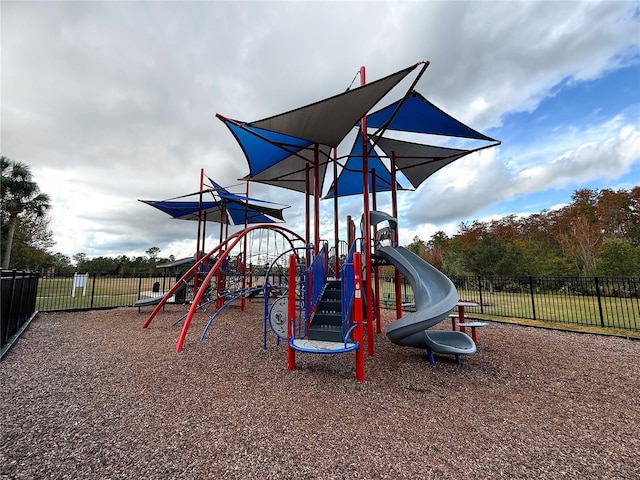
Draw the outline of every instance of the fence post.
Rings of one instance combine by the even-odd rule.
[[[34,312],[35,310],[37,299],[38,281],[39,283],[40,273],[36,273],[34,277],[31,278],[31,285],[29,290],[30,306],[29,308]]]
[[[2,340],[6,343],[11,336],[11,321],[14,314],[15,308],[15,297],[17,278],[17,272],[14,268],[12,272],[10,300],[9,305],[7,312],[6,325],[6,333],[5,331],[6,338]]]
[[[93,308],[94,306],[95,287],[97,273],[94,273],[93,275],[92,288],[91,299],[90,308]]]
[[[408,303],[407,300],[407,281],[406,277],[403,276],[402,279],[403,290],[402,297],[402,303]]]
[[[22,322],[26,319],[26,317],[22,318],[22,312],[25,312],[25,297],[27,294],[25,287],[27,280],[28,282],[26,272],[22,272],[21,279],[21,283],[19,303],[19,311],[21,316],[18,320],[18,328]]]
[[[477,278],[478,284],[479,296],[480,312],[481,314],[485,312],[483,312],[483,307],[482,288],[481,277],[479,274]]]
[[[598,277],[596,276],[594,279],[596,291],[600,320],[601,327],[605,328],[604,318],[601,299]]]
[[[532,312],[533,320],[536,320],[536,311],[535,306],[534,291],[533,276],[530,275],[529,278],[530,293],[531,297],[532,308]]]

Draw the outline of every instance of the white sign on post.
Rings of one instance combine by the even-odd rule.
[[[75,297],[75,292],[76,288],[83,288],[83,296],[87,295],[86,294],[86,287],[89,275],[88,273],[82,274],[74,273],[72,289],[72,297]]]

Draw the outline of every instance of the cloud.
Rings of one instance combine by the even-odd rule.
[[[621,117],[616,117],[610,121],[583,132],[570,139],[576,142],[572,149],[556,152],[556,156],[547,161],[542,157],[536,165],[526,165],[518,170],[516,161],[509,165],[504,161],[499,148],[470,155],[444,168],[431,177],[416,193],[417,199],[405,199],[406,219],[411,226],[426,223],[449,222],[455,219],[471,217],[499,201],[534,192],[580,184],[596,179],[614,180],[629,172],[633,164],[640,162],[640,130],[632,124],[621,125]],[[566,139],[550,146],[557,150],[567,147]]]
[[[540,190],[551,187],[558,187],[585,182],[598,178],[609,180],[615,180],[629,171],[632,164],[640,160],[640,131],[632,125],[626,125],[615,132],[611,132],[607,125],[603,125],[601,130],[612,136],[598,139],[603,136],[597,132],[587,132],[586,138],[591,138],[595,140],[580,144],[574,149],[562,154],[549,163],[527,168],[518,173],[515,182],[523,184],[521,188],[525,191],[531,191]]]
[[[369,82],[425,59],[432,63],[416,88],[443,109],[477,129],[509,129],[503,121],[515,112],[532,112],[544,99],[557,94],[556,85],[597,78],[638,57],[638,22],[634,2],[554,2],[552,8],[545,2],[280,2],[221,2],[6,2],[2,4],[2,154],[31,166],[36,180],[51,197],[56,250],[71,254],[83,251],[91,255],[140,252],[157,245],[164,254],[195,237],[193,225],[174,222],[136,199],[164,199],[196,191],[201,167],[221,185],[232,185],[249,171],[239,146],[214,114],[219,113],[242,120],[255,120],[298,107],[346,90],[360,66],[365,64]],[[538,146],[515,153],[509,145],[464,159],[442,170],[414,194],[401,196],[412,230],[425,222],[450,222],[473,215],[479,208],[528,191],[602,175],[609,179],[637,161],[637,125],[623,119],[606,127],[606,137],[595,128],[562,132],[540,152]],[[304,228],[303,196],[271,187],[251,186],[251,195],[296,206],[284,213],[294,229]],[[352,200],[343,200],[340,212],[359,218],[362,205]],[[608,152],[617,155],[602,169],[597,159]],[[323,202],[323,214],[330,232],[331,204]]]

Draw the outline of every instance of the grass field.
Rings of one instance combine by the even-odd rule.
[[[640,332],[640,302],[638,298],[594,296],[563,293],[529,293],[491,292],[466,289],[458,289],[459,298],[475,302],[482,306],[467,308],[468,314],[487,317],[519,319],[528,320],[564,326],[578,326]],[[174,277],[123,277],[93,276],[88,279],[85,293],[81,288],[77,288],[72,296],[73,278],[43,278],[39,279],[36,307],[40,311],[65,310],[131,306],[139,299],[160,295],[169,290],[175,282]],[[392,282],[382,281],[380,287],[380,296],[383,304],[390,306],[395,304],[395,288]],[[413,292],[410,285],[404,282],[401,288],[402,303],[413,303]],[[252,284],[257,285],[262,283],[263,279],[255,277]],[[159,292],[153,292],[155,282],[159,283]]]
[[[45,311],[83,309],[128,306],[133,305],[137,300],[161,295],[169,291],[175,283],[175,277],[121,277],[95,276],[89,278],[85,290],[77,287],[73,293],[73,278],[39,278],[36,302],[36,310]],[[262,285],[263,279],[255,276],[252,281],[252,285]],[[159,285],[158,293],[153,291],[156,281]]]
[[[482,304],[478,307],[467,307],[466,311],[471,315],[484,315],[494,317],[505,317],[517,319],[527,319],[563,325],[572,325],[601,328],[609,328],[623,330],[640,331],[640,300],[636,298],[613,297],[546,293],[531,293],[482,292],[482,298],[477,290],[457,289],[460,299]],[[381,281],[381,298],[388,304],[395,304],[394,283]],[[413,302],[413,292],[410,285],[402,285],[403,303]]]
[[[39,280],[36,302],[36,310],[44,311],[129,306],[139,299],[162,294],[163,290],[167,292],[176,281],[172,279],[159,277],[132,278],[116,277],[105,277],[95,276],[89,278],[85,289],[77,288],[73,292],[73,278],[43,278]],[[156,281],[161,285],[158,293],[153,293],[153,288]]]

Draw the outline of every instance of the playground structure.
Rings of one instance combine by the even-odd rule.
[[[433,353],[454,355],[459,364],[461,355],[471,355],[477,350],[474,341],[463,332],[434,331],[429,329],[449,316],[458,301],[456,289],[447,277],[416,255],[398,245],[397,189],[403,189],[398,179],[399,173],[415,188],[439,169],[464,156],[501,143],[471,128],[446,114],[413,89],[430,63],[422,62],[370,84],[366,84],[364,68],[360,70],[360,87],[289,112],[249,123],[234,120],[218,115],[238,141],[248,161],[250,173],[242,180],[260,182],[305,193],[306,225],[304,237],[278,225],[252,225],[245,228],[225,238],[209,253],[196,255],[195,263],[156,305],[143,327],[147,327],[169,298],[190,279],[194,277],[194,296],[188,313],[175,323],[183,323],[175,351],[181,351],[194,313],[214,304],[216,308],[200,338],[204,339],[216,316],[230,304],[261,291],[264,301],[264,330],[263,347],[267,348],[269,334],[273,334],[277,342],[287,340],[287,369],[294,370],[296,352],[316,354],[340,354],[355,352],[356,378],[364,380],[364,351],[374,356],[374,334],[381,333],[378,267],[384,264],[395,267],[397,320],[387,327],[387,338],[397,344],[426,350],[430,363],[435,363]],[[247,236],[263,229],[284,237],[283,246],[264,266],[265,280],[261,287],[247,286],[245,279],[231,290],[227,281],[229,259],[235,255],[246,280]],[[320,193],[330,164],[333,168],[333,181],[324,198],[334,200],[334,243],[320,238]],[[347,217],[345,241],[339,235],[338,199],[348,195],[362,195],[363,209],[358,237],[353,219]],[[394,130],[470,141],[472,148],[411,142],[385,136],[385,132]],[[419,65],[419,71],[402,99],[372,113],[367,113]],[[408,280],[414,290],[416,311],[403,318],[400,290],[400,274]],[[349,154],[338,158],[337,147],[354,127],[357,133]],[[392,215],[377,210],[377,193],[391,192]],[[275,270],[287,282],[274,285],[267,279]],[[234,250],[241,244],[245,245],[241,251]]]

